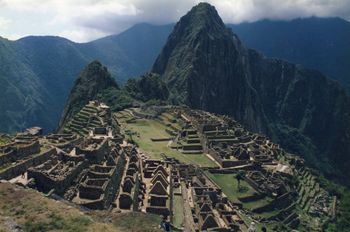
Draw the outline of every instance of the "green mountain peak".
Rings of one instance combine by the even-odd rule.
[[[83,108],[89,101],[94,100],[100,98],[101,94],[108,90],[118,90],[119,86],[105,67],[98,61],[93,61],[82,71],[76,80],[72,89],[69,96],[59,127],[62,128],[67,123],[69,119]]]

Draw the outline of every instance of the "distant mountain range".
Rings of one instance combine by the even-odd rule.
[[[46,132],[50,132],[57,127],[66,100],[76,78],[82,69],[93,60],[99,60],[107,66],[114,77],[121,83],[125,83],[128,78],[138,76],[149,70],[172,28],[168,26],[154,26],[146,24],[140,24],[121,34],[100,39],[89,43],[79,44],[60,37],[27,37],[14,42],[0,38],[0,132],[12,132],[22,130],[27,127],[35,125],[43,127]]]
[[[313,17],[305,19],[297,19],[290,21],[275,21],[265,20],[252,23],[244,23],[237,25],[229,25],[247,47],[252,48],[261,52],[268,57],[275,57],[284,59],[294,63],[301,64],[306,67],[320,71],[332,79],[336,80],[350,92],[350,23],[340,18],[321,18]]]
[[[13,132],[35,125],[42,126],[47,133],[57,127],[66,100],[76,77],[82,68],[92,61],[97,59],[107,66],[113,77],[121,84],[125,83],[127,79],[141,75],[150,70],[155,59],[173,28],[174,24],[155,26],[147,24],[139,24],[118,35],[109,36],[89,43],[78,44],[60,37],[32,36],[15,41],[10,41],[0,37],[0,132]],[[267,56],[281,58],[319,70],[337,81],[350,90],[350,56],[350,22],[337,18],[310,18],[294,20],[289,22],[269,21],[265,20],[254,23],[246,23],[238,25],[228,25],[241,39],[247,46],[260,51]]]

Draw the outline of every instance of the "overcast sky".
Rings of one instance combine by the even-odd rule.
[[[77,42],[85,42],[108,35],[118,33],[137,23],[144,22],[155,24],[164,24],[175,22],[195,5],[202,1],[192,0],[0,0],[0,36],[14,40],[29,35],[56,35],[65,37]],[[318,16],[322,17],[337,16],[350,20],[350,0],[209,0],[208,2],[214,5],[223,19],[225,23],[238,23],[246,21],[254,21],[267,18],[272,19],[291,19],[301,17]]]

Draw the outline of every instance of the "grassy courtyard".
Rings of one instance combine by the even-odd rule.
[[[213,174],[209,172],[205,172],[214,182],[220,186],[227,197],[233,202],[242,203],[237,199],[240,197],[244,197],[253,195],[253,194],[257,192],[246,182],[242,180],[241,179],[240,190],[238,188],[238,184],[236,178],[235,179],[236,174]]]
[[[155,142],[152,141],[151,138],[169,138],[170,136],[165,130],[166,126],[158,121],[149,119],[138,119],[133,123],[126,123],[126,120],[120,120],[124,132],[130,131],[132,135],[132,139],[136,142],[140,149],[142,151],[153,159],[157,159],[161,158],[161,154],[164,153],[169,157],[173,157],[183,162],[188,163],[194,164],[203,167],[215,167],[216,165],[213,161],[203,154],[193,154],[189,155],[183,154],[179,151],[175,149],[170,148],[169,145],[170,145],[169,141]],[[125,116],[125,113],[119,114]]]
[[[243,203],[237,198],[250,196],[257,193],[248,183],[241,179],[240,187],[240,192],[238,189],[237,182],[236,177],[235,179],[236,174],[213,174],[209,172],[206,172],[209,178],[210,178],[217,184],[221,187],[223,191],[230,201],[238,203],[242,203],[244,208],[251,209],[257,208],[266,205],[272,200],[267,197],[259,200],[248,202]],[[268,211],[257,215],[267,218],[271,216],[276,215],[280,210],[274,210],[272,211]],[[249,224],[252,220],[248,217],[244,217],[244,215],[241,215],[245,221]],[[266,227],[270,229],[276,225],[275,223],[265,224]],[[263,224],[258,224],[258,228],[259,230]]]
[[[241,179],[240,188],[238,188],[238,184],[236,178],[235,179],[236,174],[213,174],[209,172],[205,173],[216,183],[220,186],[227,197],[233,202],[242,203],[245,208],[250,209],[258,208],[267,204],[272,200],[266,197],[262,199],[249,202],[241,202],[238,198],[244,197],[251,196],[255,194],[258,194],[248,183]],[[269,212],[260,216],[269,216],[272,214]]]

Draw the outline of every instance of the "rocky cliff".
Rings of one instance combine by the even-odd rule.
[[[198,108],[217,113],[230,115],[245,124],[249,129],[259,132],[265,133],[290,151],[304,155],[309,162],[317,166],[330,175],[344,176],[350,173],[346,166],[350,164],[350,102],[344,91],[336,82],[332,81],[316,71],[306,69],[300,66],[276,59],[268,59],[254,50],[247,49],[233,32],[226,28],[214,7],[206,3],[201,3],[196,6],[178,22],[152,68],[152,72],[159,74],[167,83],[170,93],[169,100],[174,103],[184,103],[194,108]]]

